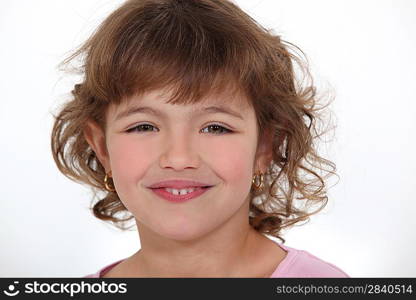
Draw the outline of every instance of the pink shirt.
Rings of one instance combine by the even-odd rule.
[[[317,257],[304,250],[298,250],[276,242],[282,249],[288,252],[285,258],[280,263],[270,277],[270,278],[293,277],[304,277],[302,278],[311,277],[321,278],[328,277],[332,278],[341,277],[349,277],[346,273],[336,266]],[[119,263],[125,259],[122,259],[111,264],[101,269],[95,273],[86,276],[83,278],[99,278]]]

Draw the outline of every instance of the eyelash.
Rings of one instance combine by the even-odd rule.
[[[150,124],[144,123],[145,124],[140,124],[125,131],[128,133],[135,132],[144,132],[141,130],[137,130],[140,128],[142,128],[142,126],[150,126],[156,128],[156,127]],[[207,128],[214,126],[216,126],[222,129],[225,133],[218,134],[214,133],[214,135],[220,135],[232,133],[233,131],[218,124],[211,124],[205,127],[204,128],[204,129]]]

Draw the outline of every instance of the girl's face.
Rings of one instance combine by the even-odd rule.
[[[167,96],[161,94],[161,89],[143,95],[139,98],[132,97],[118,106],[110,105],[106,115],[107,127],[105,137],[96,126],[91,126],[91,134],[86,133],[86,138],[97,154],[107,172],[111,170],[114,184],[119,197],[125,206],[135,217],[138,224],[166,238],[183,241],[197,238],[215,229],[237,214],[247,203],[254,171],[258,171],[258,166],[264,166],[267,160],[266,151],[270,145],[259,147],[256,157],[257,129],[255,112],[247,103],[243,108],[236,95],[209,96],[204,102],[188,105],[172,105],[165,102]],[[148,186],[161,181],[172,179],[195,180],[214,186],[200,196],[182,203],[172,203],[157,196]],[[217,111],[213,109],[204,111],[205,108],[215,106],[234,112],[237,116]],[[157,113],[151,113],[150,109],[138,111],[138,107],[148,107]],[[244,221],[249,219],[247,209]]]

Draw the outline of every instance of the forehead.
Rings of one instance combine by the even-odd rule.
[[[212,112],[218,112],[225,111],[236,117],[241,116],[241,119],[244,119],[243,115],[249,114],[252,110],[250,100],[240,91],[232,90],[232,89],[214,93],[211,93],[201,98],[196,102],[187,104],[173,104],[168,102],[172,94],[167,88],[148,91],[140,95],[135,95],[123,98],[123,99],[119,105],[111,103],[108,109],[108,117],[113,121],[115,121],[139,108],[144,106],[157,108],[173,114],[180,112],[186,112],[190,114],[201,112],[204,110]],[[149,109],[139,110],[149,112]]]

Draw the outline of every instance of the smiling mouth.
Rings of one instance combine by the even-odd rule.
[[[189,186],[191,187],[182,188],[178,188],[166,187],[150,188],[151,189],[173,189],[177,190],[188,189],[206,188],[213,187],[211,186]]]
[[[190,191],[183,194],[181,194],[181,190],[186,190],[187,189],[180,189],[173,192],[171,191],[176,189],[164,188],[151,188],[152,191],[158,196],[164,199],[170,201],[168,202],[180,203],[193,199],[197,198],[203,194],[208,190],[214,186],[208,186],[206,187],[193,187],[188,190]]]

